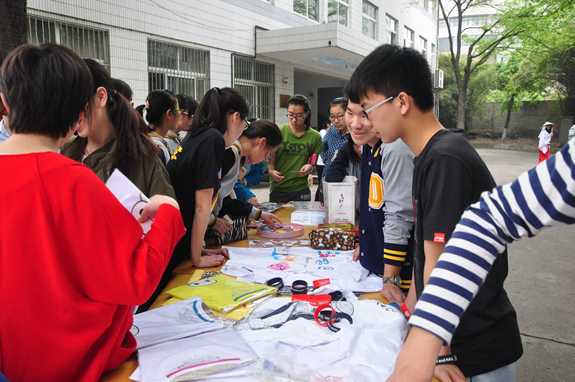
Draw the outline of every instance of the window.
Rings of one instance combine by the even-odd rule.
[[[293,0],[293,8],[295,12],[315,21],[319,21],[318,16],[319,0]]]
[[[243,58],[238,57],[234,57],[234,65],[233,72],[234,84],[232,86],[244,94],[250,103],[250,117],[275,120],[275,110],[274,99],[275,95],[274,78],[274,65]]]
[[[363,0],[362,11],[362,33],[367,36],[373,39],[377,39],[377,7],[365,0]]]
[[[398,26],[397,20],[394,19],[388,15],[386,15],[386,43],[391,44],[397,44],[397,24]]]
[[[328,22],[338,22],[344,26],[348,26],[349,0],[329,0],[328,5]]]
[[[427,40],[421,36],[419,36],[419,44],[420,50],[423,55],[423,56],[427,58]]]
[[[436,66],[435,64],[436,56],[436,51],[435,44],[431,44],[431,48],[430,51],[431,55],[430,60],[430,64],[432,71],[435,70]]]
[[[150,92],[156,89],[168,89],[177,94],[183,93],[200,100],[209,88],[209,52],[207,51],[176,45],[156,41],[148,40],[148,68],[149,90]]]
[[[404,27],[404,47],[407,47],[414,48],[414,31],[406,27]]]
[[[110,74],[109,36],[108,31],[84,26],[49,20],[29,15],[28,20],[29,25],[28,32],[28,42],[41,44],[50,42],[60,44],[66,46],[76,52],[80,57],[93,59],[103,65]]]

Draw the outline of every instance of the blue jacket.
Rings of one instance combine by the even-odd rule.
[[[248,173],[246,174],[244,178],[246,181],[247,186],[243,186],[238,179],[234,190],[237,199],[246,202],[251,198],[255,196],[251,191],[249,187],[260,183],[264,172],[264,162],[252,165],[244,165],[245,167],[250,166]]]

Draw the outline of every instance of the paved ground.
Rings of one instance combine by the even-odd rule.
[[[575,259],[572,241],[575,237],[575,226],[546,229],[535,238],[523,240],[513,244],[509,248],[510,266],[506,289],[517,312],[524,348],[524,356],[518,361],[516,382],[526,382],[539,381],[544,382],[575,381],[575,375],[575,282]],[[502,184],[512,181],[520,174],[537,164],[538,153],[501,150],[478,149],[478,151],[488,166],[498,184]],[[255,188],[254,192],[261,202],[268,201],[269,183],[263,183]],[[315,194],[316,185],[312,191]],[[506,349],[500,349],[503,354]]]

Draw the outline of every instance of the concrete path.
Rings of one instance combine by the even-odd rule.
[[[511,244],[509,248],[510,269],[505,287],[517,312],[524,348],[524,354],[517,364],[516,382],[546,382],[575,381],[575,226],[546,229],[534,238],[524,240]],[[479,153],[488,166],[498,184],[510,183],[520,174],[536,165],[538,161],[538,153],[504,150],[478,149]],[[269,183],[262,183],[253,190],[261,202],[268,201]],[[314,196],[316,186],[311,192]]]

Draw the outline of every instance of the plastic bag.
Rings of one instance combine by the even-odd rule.
[[[246,372],[246,376],[261,382],[327,382],[327,380],[304,364],[296,362],[292,358],[278,354],[267,358],[261,358],[250,366]]]

